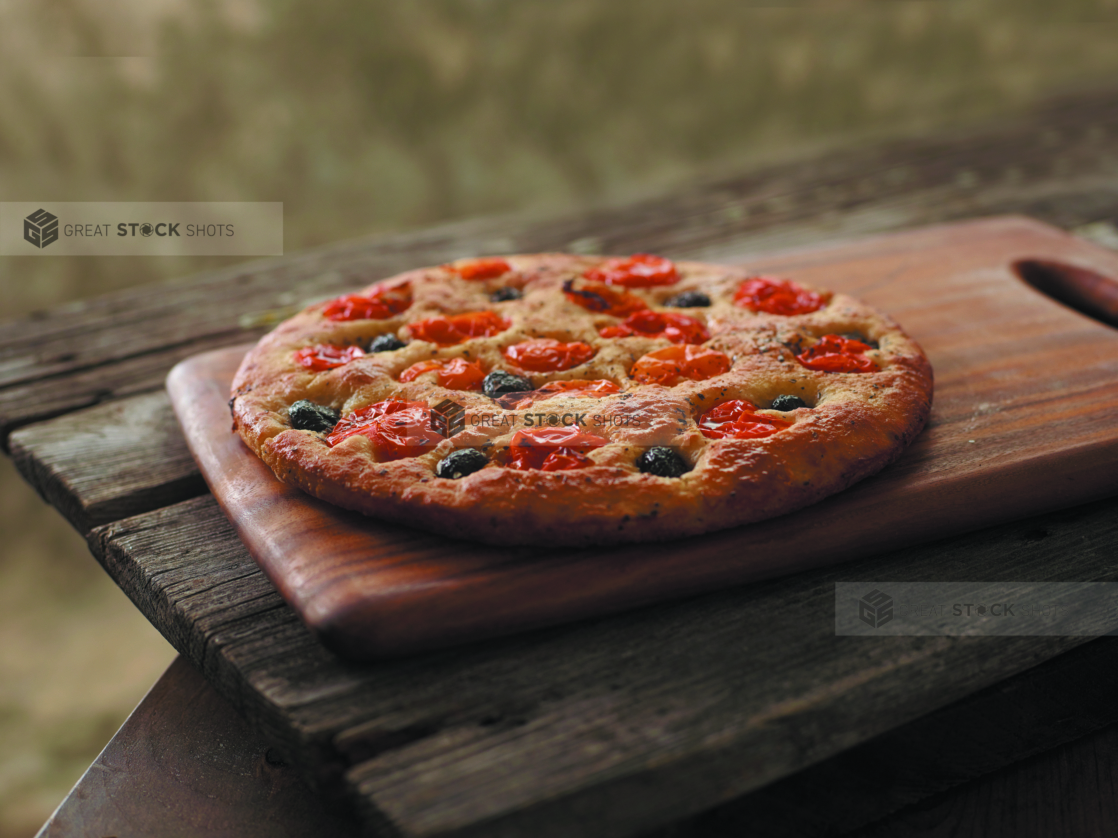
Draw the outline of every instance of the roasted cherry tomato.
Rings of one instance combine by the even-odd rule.
[[[596,350],[588,344],[581,342],[564,343],[550,338],[527,341],[507,347],[503,352],[506,358],[521,369],[536,372],[549,372],[566,370],[588,361],[596,354]]]
[[[574,380],[570,381],[555,381],[547,383],[535,390],[510,394],[501,398],[502,406],[512,409],[521,409],[539,401],[561,395],[576,397],[600,398],[620,392],[618,385],[608,380]]]
[[[444,365],[437,378],[440,385],[449,389],[460,390],[480,390],[485,374],[479,362],[469,362],[462,358],[455,358]]]
[[[360,319],[385,319],[400,313],[408,308],[412,302],[411,286],[405,284],[388,288],[377,288],[370,295],[349,294],[328,302],[323,310],[324,317],[336,321],[348,321]]]
[[[589,284],[577,289],[574,286],[574,280],[567,280],[563,286],[563,292],[567,299],[588,311],[622,317],[647,308],[646,303],[637,296],[601,283]]]
[[[377,419],[390,413],[401,411],[410,407],[422,406],[422,404],[390,399],[369,406],[341,418],[327,438],[328,443],[332,446],[354,434],[359,433]]]
[[[539,467],[541,471],[556,471],[582,468],[593,464],[589,457],[574,449],[562,447],[549,454],[543,461]]]
[[[456,273],[465,280],[478,281],[499,277],[512,270],[511,266],[504,258],[478,258],[448,265],[447,269]]]
[[[874,361],[863,354],[872,348],[868,344],[836,335],[825,335],[816,344],[797,356],[797,360],[804,366],[817,371],[865,373],[880,369]]]
[[[676,343],[700,344],[710,339],[710,335],[701,321],[686,315],[674,313],[663,313],[647,310],[634,313],[617,325],[601,329],[599,333],[601,337],[610,338],[633,336],[664,338]]]
[[[444,438],[431,428],[429,409],[424,404],[395,400],[388,400],[375,404],[342,418],[336,427],[327,437],[328,444],[333,447],[343,440],[357,434],[367,437],[372,443],[377,461],[390,461],[420,455],[432,449]]]
[[[443,346],[455,345],[472,338],[492,336],[508,328],[509,323],[493,312],[483,311],[451,316],[438,316],[409,324],[408,329],[414,338],[431,342]]]
[[[429,371],[441,370],[443,366],[443,362],[438,360],[428,360],[413,364],[402,372],[399,377],[399,381],[403,383],[407,383],[412,381],[419,376]]]
[[[782,315],[795,315],[813,312],[823,307],[825,303],[824,296],[807,290],[792,281],[771,277],[758,276],[747,279],[739,287],[734,296],[734,302],[737,306],[748,308],[754,311]]]
[[[635,363],[629,375],[640,384],[657,384],[665,386],[672,386],[684,380],[705,380],[728,371],[731,366],[731,359],[721,352],[692,345],[671,346],[646,354]]]
[[[480,390],[485,374],[479,362],[469,362],[461,358],[456,358],[449,361],[433,360],[421,361],[404,370],[399,377],[399,381],[403,383],[411,382],[422,374],[433,371],[438,371],[437,379],[440,386],[457,390]]]
[[[620,392],[618,385],[611,381],[602,379],[603,380],[574,380],[549,382],[541,386],[536,392],[543,394],[545,398],[556,395],[563,395],[575,397],[592,397],[599,398]]]
[[[679,281],[680,277],[673,263],[665,258],[649,254],[636,254],[628,258],[618,258],[608,259],[583,274],[584,278],[591,281],[628,287],[645,287],[669,285]]]
[[[757,408],[752,403],[742,400],[731,400],[718,405],[700,417],[698,423],[701,432],[705,437],[713,439],[747,439],[767,437],[790,426],[792,422],[780,418],[756,414]]]
[[[313,371],[324,371],[342,366],[366,354],[359,346],[353,346],[319,345],[298,350],[294,355],[295,362],[302,366]]]
[[[577,427],[556,427],[517,431],[510,445],[507,466],[516,469],[536,469],[546,471],[554,471],[581,468],[593,463],[583,452],[605,446],[609,441],[594,434],[579,431]]]

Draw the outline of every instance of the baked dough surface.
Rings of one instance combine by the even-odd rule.
[[[704,323],[711,337],[701,345],[729,356],[731,369],[710,379],[666,385],[636,383],[629,375],[635,362],[647,353],[674,345],[668,339],[642,336],[603,338],[598,332],[624,319],[585,309],[566,298],[562,285],[603,263],[604,257],[543,254],[505,257],[513,272],[485,280],[465,280],[448,265],[411,271],[368,287],[363,295],[385,287],[411,289],[411,306],[385,319],[331,320],[324,316],[325,303],[313,305],[276,328],[246,356],[234,380],[231,406],[236,430],[282,481],[341,507],[442,534],[492,543],[582,546],[679,538],[754,522],[796,510],[846,488],[893,462],[924,427],[932,402],[932,368],[919,346],[889,317],[851,297],[815,289],[827,302],[819,311],[787,316],[754,312],[733,302],[735,290],[752,274],[736,267],[690,262],[675,262],[680,279],[671,285],[624,289],[656,311],[684,314]],[[303,399],[337,410],[342,417],[391,398],[435,406],[449,398],[465,408],[465,429],[416,456],[379,462],[370,439],[357,433],[331,447],[324,433],[291,428],[287,408]],[[477,390],[451,390],[439,385],[433,372],[401,384],[399,374],[419,361],[457,359],[479,362],[485,372],[502,369],[528,377],[536,387],[556,380],[610,380],[621,392],[601,398],[556,396],[521,407],[505,407]],[[591,465],[558,472],[505,466],[513,436],[518,429],[581,415],[582,429],[609,442],[586,453]],[[762,439],[707,439],[696,420],[715,406],[733,398],[749,401],[765,414],[790,420],[790,426]],[[445,347],[411,337],[407,325],[429,317],[486,311],[498,313],[510,326],[497,334]],[[596,351],[591,360],[562,372],[535,373],[517,369],[500,350],[538,337],[590,344]],[[858,333],[876,347],[864,353],[879,369],[861,374],[806,369],[795,357],[825,335]],[[402,349],[367,354],[332,370],[314,372],[295,363],[296,351],[321,344],[368,347],[371,338],[392,333],[408,343]],[[637,458],[652,445],[673,448],[691,469],[678,478],[640,472]],[[439,461],[463,446],[479,449],[489,458],[487,466],[458,480],[435,476]],[[696,308],[664,307],[665,301],[687,290],[706,293],[712,304]],[[787,411],[766,410],[778,395],[797,395],[809,406]],[[492,303],[490,294],[510,285],[523,293],[520,299]]]

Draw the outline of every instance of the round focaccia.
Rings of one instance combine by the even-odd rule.
[[[395,523],[488,543],[584,546],[677,538],[754,522],[803,508],[876,472],[895,459],[924,427],[932,401],[932,369],[921,349],[892,319],[855,299],[729,266],[673,261],[645,254],[612,258],[543,254],[467,260],[408,272],[305,310],[266,335],[245,358],[234,380],[231,405],[236,430],[279,479],[323,500]]]

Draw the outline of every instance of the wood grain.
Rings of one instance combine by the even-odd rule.
[[[1033,755],[1039,758],[1001,773],[1016,781],[1026,774],[1031,782],[1015,797],[1041,800],[1064,785],[1051,767],[1068,759],[1046,751],[1076,740],[1060,752],[1082,762],[1081,756],[1106,756],[1104,771],[1114,755],[1098,748],[1113,736],[1113,729],[1089,736],[1118,720],[1118,705],[1109,699],[1118,681],[1118,640],[1101,638],[748,795],[698,816],[646,834],[643,838],[818,838],[887,818],[870,829],[871,834],[943,834],[942,828],[982,811],[969,803],[990,779],[968,782]],[[43,828],[39,838],[98,835],[177,838],[187,826],[196,834],[238,836],[351,835],[359,829],[344,820],[344,809],[313,793],[184,658],[178,658],[164,674]],[[1081,815],[1106,814],[1107,791],[1087,774],[1075,788]],[[1048,809],[1044,835],[1058,834],[1066,808]],[[1017,829],[1002,834],[1024,834],[1012,814],[1006,821]],[[920,807],[904,807],[939,792]]]
[[[1015,775],[1018,761],[1034,758],[1048,762],[1051,750],[1073,742],[1077,752],[1096,737],[1090,736],[1118,720],[1118,705],[1112,699],[1118,684],[1118,639],[1109,636],[1091,642],[899,728],[890,731],[744,797],[688,820],[646,833],[642,838],[781,838],[831,838],[879,820],[868,832],[874,836],[909,835],[900,824],[924,822],[920,813],[929,808],[977,814],[981,807],[960,806],[959,800],[973,798],[975,787],[966,783],[997,771]],[[1063,835],[1059,822],[1049,818],[1046,831],[1027,833],[1010,830],[998,834]],[[1063,785],[1051,777],[1031,790],[1049,797]],[[1097,790],[1099,802],[1106,803],[1106,788],[1088,789],[1079,797],[1085,804]],[[1012,817],[1009,822],[1021,828],[1021,821]],[[950,818],[944,817],[936,821],[943,826]]]
[[[160,387],[166,370],[186,356],[260,335],[262,327],[311,298],[335,293],[410,268],[480,253],[570,250],[581,252],[659,251],[668,255],[717,261],[739,258],[748,253],[802,245],[934,222],[1016,211],[1068,227],[1102,219],[1118,220],[1118,90],[1106,90],[1059,98],[1021,118],[986,129],[883,144],[797,160],[765,170],[710,180],[669,194],[559,217],[508,217],[458,223],[412,233],[358,240],[275,260],[254,263],[74,304],[5,325],[0,333],[0,443],[16,427],[109,400]]]
[[[1051,838],[1058,835],[1079,838],[1109,838],[1115,834],[1118,812],[1118,727],[1112,727],[995,773],[958,790],[937,796],[845,838]]]
[[[401,654],[577,619],[882,551],[1118,493],[1118,332],[1055,303],[1025,285],[1010,267],[1021,258],[1046,258],[1118,276],[1118,256],[1027,219],[1003,218],[897,234],[838,247],[751,259],[756,270],[852,293],[893,314],[925,348],[936,372],[936,402],[928,429],[899,462],[881,474],[806,510],[759,524],[667,544],[585,549],[503,548],[459,542],[351,514],[283,485],[229,430],[226,400],[241,348],[202,356],[175,368],[168,385],[191,448],[208,483],[259,564],[312,630],[336,652],[356,659]]]
[[[83,534],[95,526],[202,494],[207,488],[191,456],[165,392],[156,392],[116,401],[20,429],[10,439],[12,459],[25,478]]]
[[[1118,580],[1112,559],[1118,539],[1118,505],[1108,501],[870,559],[592,621],[390,662],[349,664],[316,644],[255,565],[212,498],[204,497],[95,529],[90,544],[110,574],[181,653],[191,659],[257,730],[327,787],[345,787],[369,824],[382,835],[631,835],[710,810],[1077,647],[1085,638],[836,637],[833,632],[833,583],[855,580]]]

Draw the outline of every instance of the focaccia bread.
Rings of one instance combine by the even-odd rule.
[[[614,258],[543,254],[469,260],[408,272],[303,311],[267,335],[246,357],[234,381],[231,405],[236,431],[280,479],[326,501],[379,518],[444,534],[498,544],[589,545],[677,538],[762,520],[805,507],[876,472],[895,459],[924,427],[932,401],[932,369],[922,350],[889,317],[848,296],[803,287],[790,279],[755,276],[745,269],[644,255]]]

